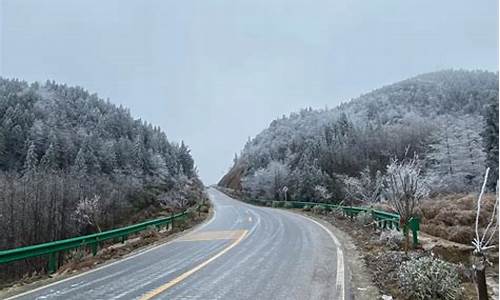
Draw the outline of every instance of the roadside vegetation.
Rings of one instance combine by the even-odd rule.
[[[273,121],[269,127],[247,143],[230,170],[220,182],[220,186],[233,189],[245,199],[287,200],[329,203],[370,207],[400,214],[402,227],[413,217],[421,218],[421,246],[413,250],[406,234],[391,231],[381,232],[374,227],[369,215],[360,213],[354,220],[347,220],[337,212],[330,212],[320,205],[312,204],[304,207],[303,211],[326,219],[352,235],[365,254],[365,260],[381,290],[387,295],[401,299],[486,299],[486,280],[491,294],[498,278],[497,197],[495,193],[498,177],[498,73],[460,71],[436,72],[422,75],[376,90],[332,109],[318,110],[307,109]],[[440,283],[433,286],[427,282]],[[453,277],[446,274],[459,274]]]
[[[185,209],[204,199],[204,187],[199,179],[188,147],[182,143],[178,144],[170,142],[160,128],[138,119],[134,119],[126,108],[118,107],[79,87],[70,87],[49,81],[43,84],[4,79],[0,79],[0,250],[10,249],[94,233],[138,222]],[[0,266],[0,280],[10,281],[30,273],[44,273],[47,261],[43,258]],[[67,259],[61,255],[59,264]]]
[[[185,231],[201,223],[209,217],[211,208],[209,201],[206,201],[198,210],[190,209],[185,219],[175,221],[173,226],[169,226],[165,228],[159,229],[153,226],[148,229],[137,234],[129,236],[127,240],[123,242],[118,242],[108,241],[102,244],[95,256],[90,249],[81,248],[71,251],[66,254],[64,264],[58,269],[56,273],[49,275],[43,271],[36,271],[25,273],[20,279],[9,278],[0,283],[0,298],[9,297],[24,291],[31,289],[41,282],[47,284],[55,280],[60,280],[70,276],[96,268],[106,263],[128,255],[135,251],[146,247],[150,247],[164,243],[177,237]],[[160,212],[156,217],[169,216],[167,212]]]

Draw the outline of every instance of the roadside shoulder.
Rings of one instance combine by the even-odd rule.
[[[378,299],[380,296],[380,292],[373,282],[370,273],[364,263],[363,257],[350,236],[336,227],[331,223],[325,220],[299,210],[291,210],[295,213],[315,221],[321,224],[334,234],[333,235],[339,240],[340,246],[345,254],[344,256],[345,266],[348,270],[346,273],[346,279],[349,283],[350,293],[353,299],[369,300]]]
[[[96,271],[127,260],[168,244],[180,237],[192,232],[199,230],[211,222],[215,215],[215,211],[212,205],[210,205],[209,212],[205,214],[197,220],[193,220],[178,231],[166,231],[153,237],[143,237],[139,236],[128,240],[123,244],[118,243],[109,245],[99,251],[95,257],[88,256],[79,264],[75,266],[63,265],[59,271],[51,275],[43,275],[37,278],[16,283],[11,286],[0,289],[0,299],[10,299],[36,290],[91,273]]]

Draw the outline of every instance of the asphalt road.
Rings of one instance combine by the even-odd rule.
[[[18,296],[14,299],[173,299],[288,299],[347,299],[348,283],[345,282],[344,259],[336,238],[320,224],[296,214],[281,210],[252,206],[230,198],[214,189],[210,189],[209,193],[215,206],[215,214],[207,223],[183,237],[82,274],[49,285]]]

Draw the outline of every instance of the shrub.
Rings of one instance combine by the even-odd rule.
[[[399,275],[399,282],[400,286],[409,299],[425,300],[432,299],[442,299],[451,300],[460,298],[461,294],[459,274],[456,267],[449,263],[431,256],[427,256],[416,259],[414,258],[401,264]]]
[[[273,201],[272,203],[272,207],[274,208],[278,208],[283,207],[283,203],[278,201]]]
[[[191,209],[187,210],[187,218],[190,219],[195,219],[197,218],[199,214],[197,210],[193,208],[194,209]]]
[[[77,263],[82,262],[85,257],[86,254],[85,253],[84,247],[80,247],[70,252],[67,259],[72,262]]]
[[[312,208],[312,212],[315,214],[324,214],[326,211],[325,207],[322,205],[316,205]]]
[[[295,208],[294,207],[293,203],[289,202],[285,202],[283,207],[289,209]]]
[[[310,211],[311,210],[311,206],[309,205],[305,205],[303,208],[304,211]]]
[[[344,219],[345,217],[343,213],[343,210],[340,208],[334,208],[331,210],[335,217]]]
[[[209,211],[209,206],[205,204],[200,207],[200,211],[203,213],[208,213]]]
[[[379,237],[379,241],[390,249],[393,250],[399,250],[404,241],[404,237],[402,233],[394,229],[390,230],[386,230],[382,231]]]
[[[156,238],[159,236],[159,232],[156,226],[152,225],[149,225],[145,230],[140,233],[140,235],[143,239],[150,238]]]
[[[363,226],[368,225],[373,223],[373,219],[371,213],[369,212],[362,212],[364,211],[360,212],[356,215],[355,220],[357,223]]]

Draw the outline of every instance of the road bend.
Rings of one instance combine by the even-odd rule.
[[[340,244],[333,234],[321,224],[297,214],[281,210],[249,205],[233,199],[214,189],[208,191],[214,206],[214,216],[203,225],[183,236],[161,245],[142,251],[120,260],[81,274],[15,296],[9,299],[101,299],[105,300],[122,299],[228,299],[232,300],[247,299],[349,299],[344,262],[344,255]]]

